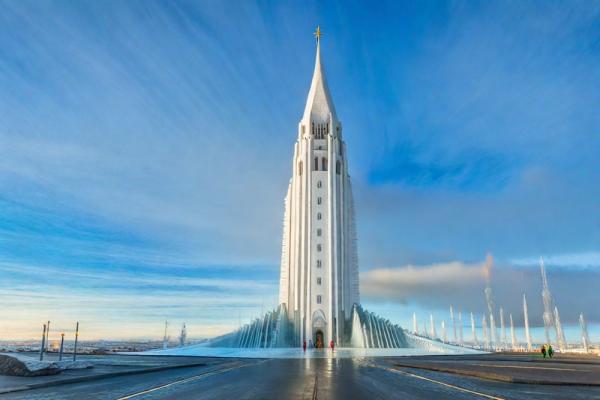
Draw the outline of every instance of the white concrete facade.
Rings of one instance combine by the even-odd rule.
[[[342,138],[342,126],[336,115],[321,63],[320,44],[317,40],[315,68],[304,114],[298,126],[298,138],[294,148],[292,172],[285,203],[280,283],[280,303],[285,304],[294,328],[294,343],[299,346],[304,340],[316,342],[318,334],[325,346],[332,340],[343,346],[349,339],[348,324],[354,304],[359,304],[359,291],[355,220],[352,192],[349,178],[345,144]]]

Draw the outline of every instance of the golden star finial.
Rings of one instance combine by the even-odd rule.
[[[320,26],[317,26],[316,31],[315,30],[314,35],[317,40],[317,43],[320,39],[320,38],[322,35],[320,28]]]

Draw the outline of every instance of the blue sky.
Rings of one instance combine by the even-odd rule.
[[[177,326],[186,320],[193,336],[223,333],[276,303],[283,205],[297,125],[306,100],[314,59],[314,27],[320,23],[324,33],[322,53],[329,84],[344,129],[356,199],[363,303],[407,327],[414,310],[446,317],[448,304],[479,312],[485,311],[480,267],[488,251],[496,258],[492,280],[498,303],[518,316],[521,292],[527,291],[535,322],[540,323],[541,289],[536,263],[540,255],[546,256],[551,284],[564,321],[572,322],[584,311],[591,323],[600,323],[595,287],[600,283],[600,158],[600,5],[595,2],[381,2],[375,7],[366,2],[156,2],[152,1],[62,2],[1,1],[0,16],[0,294],[2,300],[0,338],[34,337],[42,320],[54,319],[57,329],[68,329],[78,319],[89,337],[160,337],[165,318]],[[442,284],[432,282],[427,272],[456,262],[464,269],[464,276],[447,276]],[[376,273],[392,269],[395,279],[383,289]]]

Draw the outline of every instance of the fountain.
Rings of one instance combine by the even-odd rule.
[[[431,336],[429,336],[433,339],[436,339],[437,335],[436,333],[436,329],[433,315],[434,314],[430,313],[430,322]]]
[[[471,319],[472,341],[474,347],[479,345],[476,334],[475,321],[473,313],[471,311],[470,315]]]
[[[501,333],[500,347],[504,349],[505,347],[506,349],[507,340],[506,333],[506,329],[505,325],[503,308],[501,306],[499,310],[500,315]]]
[[[543,318],[545,331],[546,343],[551,344],[550,334],[550,330],[556,329],[553,318],[552,303],[552,299],[548,284],[543,258],[540,256],[540,267],[542,279],[543,288],[542,293],[544,308]]]
[[[490,339],[488,333],[488,329],[487,322],[485,314],[482,317],[482,333],[483,337],[484,345],[486,349],[490,349],[491,348],[490,343]]]
[[[523,294],[523,301],[524,321],[525,333],[527,346],[527,350],[530,351],[532,350],[532,346],[530,332],[529,328],[528,309],[526,298],[526,294]]]
[[[517,349],[517,341],[515,333],[513,321],[512,314],[509,314],[510,325],[511,343],[513,352],[514,351]]]
[[[460,310],[458,314],[459,328],[459,345],[463,346],[463,329],[462,318],[462,314]]]
[[[457,341],[457,329],[455,320],[454,316],[453,307],[451,304],[450,309],[450,316],[451,322],[453,329],[453,340],[455,344]]]
[[[442,334],[442,341],[445,343],[447,343],[447,335],[446,331],[445,320],[442,320],[441,324]]]
[[[567,345],[564,333],[563,331],[557,306],[555,306],[554,309],[554,318],[557,335],[557,340],[559,349],[560,349],[563,353]]]
[[[581,338],[584,351],[587,353],[589,352],[589,346],[590,342],[587,327],[586,321],[585,321],[583,313],[581,313],[579,317],[579,321],[581,330]]]
[[[413,332],[414,334],[418,334],[418,330],[417,319],[416,313],[413,313]]]

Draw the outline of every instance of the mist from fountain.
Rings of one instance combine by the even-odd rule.
[[[418,329],[417,318],[416,313],[413,313],[413,332],[414,334],[418,334]]]
[[[445,343],[447,343],[447,335],[445,323],[445,320],[442,320],[441,324],[442,336],[442,341]]]
[[[482,329],[483,341],[486,349],[490,349],[491,348],[490,343],[490,339],[488,333],[488,327],[486,318],[485,313],[482,317]]]
[[[500,315],[501,333],[500,347],[502,348],[506,348],[507,346],[507,342],[506,329],[504,317],[504,311],[502,307],[500,307],[499,311]]]
[[[437,335],[436,330],[436,328],[433,315],[434,314],[430,313],[430,326],[431,332],[430,330],[431,337],[432,339],[436,339]]]
[[[456,322],[454,316],[453,306],[451,304],[450,309],[450,317],[453,330],[453,342],[456,343],[457,341],[457,331]]]
[[[473,313],[471,311],[470,315],[471,319],[472,340],[472,342],[474,346],[478,346],[479,345],[476,333],[475,321]]]
[[[514,325],[512,315],[510,312],[509,317],[510,323],[510,327],[511,341],[512,349],[514,352],[517,348],[517,341],[515,333]]]
[[[527,350],[530,351],[532,350],[532,346],[530,332],[529,326],[528,309],[526,298],[526,294],[523,294],[523,304],[524,320],[525,334],[526,338]]]
[[[463,335],[462,317],[462,313],[460,310],[458,313],[458,344],[462,346],[464,344],[463,339]]]
[[[587,353],[589,352],[590,339],[589,338],[586,321],[585,321],[583,313],[580,313],[579,320],[579,322],[581,330],[581,338],[584,351]]]
[[[564,351],[567,345],[560,318],[559,313],[557,306],[555,306],[554,309],[554,318],[557,335],[558,346],[562,353],[563,350]]]
[[[552,297],[549,288],[544,264],[543,257],[540,257],[540,268],[542,279],[543,288],[542,292],[542,296],[544,307],[543,319],[544,323],[545,335],[546,339],[546,343],[551,344],[550,332],[552,329],[556,330],[556,326],[554,322],[552,304]],[[557,333],[557,340],[558,342],[558,331]]]

